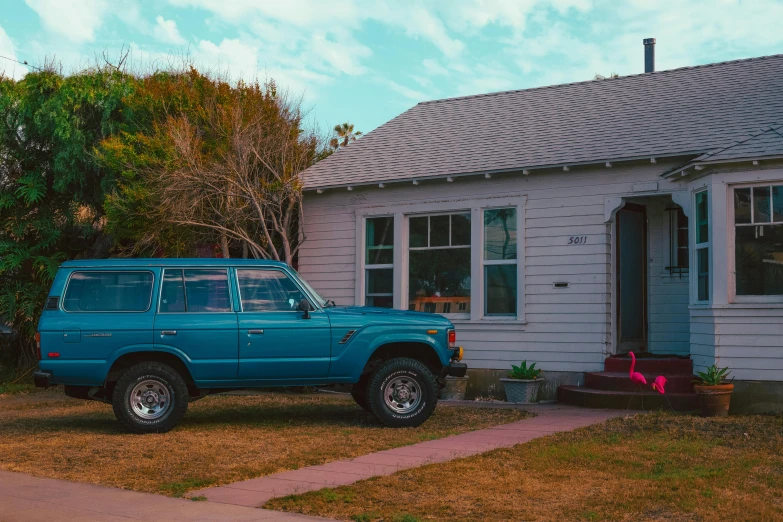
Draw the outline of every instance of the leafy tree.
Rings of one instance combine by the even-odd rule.
[[[191,70],[177,74],[159,73],[144,80],[138,103],[152,111],[149,121],[134,133],[122,133],[105,142],[101,149],[102,160],[122,172],[117,190],[110,195],[107,204],[111,227],[123,228],[133,250],[148,249],[166,252],[179,252],[189,244],[182,237],[201,244],[219,244],[226,258],[237,245],[253,257],[275,259],[293,263],[300,243],[298,228],[301,210],[301,183],[298,174],[319,158],[321,140],[302,126],[302,112],[298,102],[279,92],[274,82],[232,85]]]
[[[51,67],[40,72],[28,73],[22,81],[0,78],[0,317],[20,334],[21,344],[18,358],[19,362],[30,362],[34,356],[32,338],[50,283],[60,263],[67,259],[83,257],[106,257],[113,241],[106,233],[106,217],[103,205],[105,193],[114,185],[114,179],[95,162],[94,148],[105,137],[121,130],[132,115],[123,101],[135,88],[135,80],[111,68],[91,70],[65,78]]]

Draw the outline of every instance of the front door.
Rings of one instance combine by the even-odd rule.
[[[308,319],[298,308],[300,301],[306,298],[305,294],[283,270],[275,268],[237,268],[236,273],[240,296],[241,308],[239,315],[239,338],[240,348],[239,379],[254,381],[273,381],[278,380],[295,381],[303,383],[323,381],[328,375],[330,362],[330,322],[327,314],[322,310],[310,311]]]
[[[626,353],[630,351],[642,352],[647,350],[647,276],[646,272],[647,260],[646,216],[644,205],[626,204],[617,214],[617,279],[617,311],[618,353]]]

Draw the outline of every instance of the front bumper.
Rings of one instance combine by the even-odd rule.
[[[52,371],[44,371],[38,370],[33,373],[33,377],[34,383],[36,387],[47,388],[53,386],[51,382],[52,378]]]

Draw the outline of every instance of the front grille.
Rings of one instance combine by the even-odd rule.
[[[354,334],[355,334],[356,330],[349,330],[345,335],[339,342],[339,344],[344,344],[348,342]]]

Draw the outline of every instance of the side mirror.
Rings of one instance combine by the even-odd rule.
[[[310,319],[310,312],[313,309],[310,303],[307,299],[302,299],[299,304],[298,309],[303,312],[304,312],[303,318],[306,319]]]

